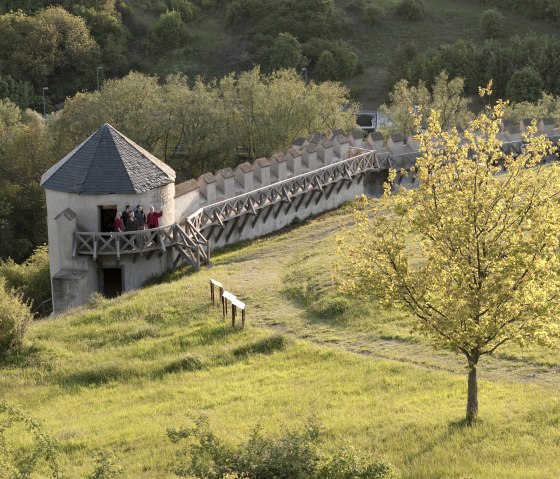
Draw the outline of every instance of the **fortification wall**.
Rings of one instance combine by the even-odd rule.
[[[411,171],[419,154],[418,143],[413,138],[396,135],[386,138],[378,132],[365,136],[361,130],[346,135],[341,131],[336,131],[328,136],[314,135],[308,138],[298,138],[287,152],[240,165],[234,169],[226,168],[177,185],[175,200],[175,216],[178,223],[183,225],[189,216],[214,248],[246,239],[252,239],[285,227],[296,218],[300,219],[335,208],[361,194],[372,196],[381,194],[390,169]],[[529,122],[523,121],[518,124],[505,123],[499,135],[506,153],[520,153],[523,144],[522,133],[529,127]],[[344,177],[339,171],[336,180],[330,172],[336,164],[348,169],[347,159],[363,156],[369,152],[370,160]],[[560,133],[548,119],[539,124],[539,131],[557,141]],[[410,188],[417,186],[413,177],[397,175],[394,186]],[[305,185],[306,181],[318,182],[312,185]]]

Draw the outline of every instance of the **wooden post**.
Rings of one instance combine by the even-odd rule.
[[[231,309],[232,315],[232,327],[235,327],[236,312],[236,308],[235,304],[232,303]]]
[[[242,328],[246,327],[245,326],[245,308],[243,308],[242,311]]]
[[[213,306],[215,303],[214,285],[214,284],[211,278],[210,281],[210,293],[211,299]]]

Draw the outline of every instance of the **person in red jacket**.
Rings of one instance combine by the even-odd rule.
[[[151,205],[150,211],[147,216],[147,224],[149,229],[156,228],[160,227],[159,226],[159,219],[163,214],[163,212],[155,212],[155,208]]]
[[[118,213],[117,214],[114,221],[114,231],[117,232],[122,232],[123,230],[123,224],[122,220],[121,215],[122,214]]]

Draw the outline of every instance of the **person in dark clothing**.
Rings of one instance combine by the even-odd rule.
[[[130,212],[128,218],[127,227],[127,231],[131,232],[131,233],[136,231],[139,229],[138,226],[138,222],[136,219],[135,212],[131,211]],[[136,235],[129,235],[134,237],[133,242],[134,247],[138,247],[138,239]]]
[[[126,205],[126,206],[125,210],[121,213],[122,226],[123,230],[129,230],[128,224],[130,216],[131,210],[131,205]]]
[[[146,216],[141,205],[137,205],[135,213],[135,217],[137,222],[137,230],[141,230],[145,228],[146,222]]]
[[[163,212],[156,212],[154,207],[152,206],[151,205],[150,211],[147,216],[147,224],[149,229],[156,228],[160,227],[159,226],[159,219],[163,214]]]

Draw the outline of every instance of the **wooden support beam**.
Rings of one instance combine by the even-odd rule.
[[[315,190],[312,190],[309,195],[309,198],[307,202],[306,203],[305,207],[308,208],[315,194]]]
[[[318,205],[319,202],[322,198],[324,194],[324,192],[322,189],[317,196],[316,200],[315,201],[315,205]]]
[[[97,236],[94,236],[93,241],[93,260],[96,261],[97,259]]]
[[[326,195],[326,199],[328,200],[336,186],[336,183],[332,183],[329,190]]]
[[[224,224],[218,212],[218,211],[215,210],[213,215],[217,222],[218,222],[219,226],[224,227]]]
[[[274,213],[274,217],[276,220],[278,216],[281,211],[282,211],[283,207],[283,203],[280,203],[278,207]],[[273,206],[272,208],[274,208]]]
[[[229,230],[226,234],[226,241],[230,241],[229,240],[238,222],[240,217],[236,217],[232,222],[230,222],[231,225]],[[247,214],[246,216],[248,216]]]
[[[117,264],[120,260],[120,236],[117,235],[115,239],[116,248],[116,252]]]
[[[181,259],[183,259],[181,254],[179,253],[174,260],[173,265],[174,268],[177,267],[178,264]]]
[[[249,197],[248,202],[249,206],[250,214],[255,215],[257,215],[258,214],[256,209],[255,206],[255,202],[253,198],[251,197]]]
[[[260,208],[258,211],[257,216],[256,214],[255,218],[252,223],[252,227],[254,228],[258,221],[262,213],[263,209],[264,208]]]
[[[294,205],[295,204],[295,200],[291,199],[293,200],[289,203],[287,205],[284,211],[284,214],[287,214],[291,209]]]
[[[207,240],[207,242],[208,240],[209,242],[212,237],[212,235],[214,230],[214,226],[211,226],[209,229],[209,231],[207,235],[205,235],[205,236]]]
[[[225,230],[225,226],[224,226],[220,228],[215,238],[215,241],[218,242],[221,236]]]
[[[268,208],[263,219],[263,222],[266,222],[270,214],[274,208],[275,204],[272,204],[267,207]]]
[[[305,194],[303,194],[302,193],[301,198],[298,203],[296,207],[296,212],[300,210],[299,209],[303,202],[305,198]]]
[[[248,215],[247,213],[244,217],[239,229],[240,234],[242,233],[250,217],[249,213]]]

